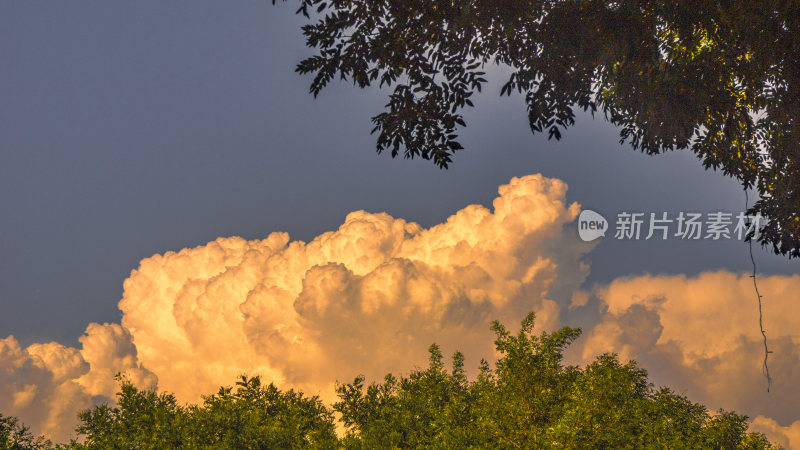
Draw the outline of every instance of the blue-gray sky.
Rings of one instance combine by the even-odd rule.
[[[143,257],[202,244],[221,236],[264,237],[272,231],[288,231],[293,238],[306,240],[338,226],[348,212],[359,209],[380,211],[431,226],[469,203],[490,204],[499,185],[516,176],[539,172],[568,182],[568,198],[610,217],[621,211],[741,211],[745,197],[735,182],[717,173],[705,172],[692,154],[683,151],[652,158],[618,144],[617,131],[605,122],[582,116],[559,143],[530,133],[521,99],[499,98],[497,82],[478,98],[476,109],[467,112],[468,128],[462,132],[466,150],[457,155],[450,170],[442,171],[426,161],[408,161],[375,155],[369,118],[383,109],[386,93],[335,83],[315,100],[306,92],[309,80],[293,73],[294,65],[311,52],[304,44],[292,3],[271,7],[270,2],[148,1],[0,2],[0,304],[0,338],[12,333],[23,343],[53,339],[72,345],[89,322],[117,322],[123,281]],[[593,266],[587,285],[639,273],[698,273],[705,270],[751,271],[746,245],[735,241],[616,241],[608,238],[588,256]],[[768,274],[798,274],[798,263],[756,249],[759,271]]]

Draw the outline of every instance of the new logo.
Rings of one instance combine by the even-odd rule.
[[[604,237],[608,227],[608,221],[600,214],[590,210],[583,210],[580,214],[578,220],[578,228],[579,236],[583,241],[590,242],[600,237]]]

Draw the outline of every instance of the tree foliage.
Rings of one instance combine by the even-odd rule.
[[[499,357],[493,368],[483,359],[473,380],[467,378],[462,353],[453,354],[451,369],[447,370],[439,346],[431,345],[428,369],[415,369],[406,376],[387,375],[382,382],[366,386],[363,375],[337,387],[339,400],[330,410],[315,397],[309,398],[295,391],[282,392],[273,385],[263,386],[259,378],[241,377],[234,388],[224,387],[198,405],[180,406],[172,395],[140,390],[122,378],[116,406],[100,405],[80,413],[79,439],[60,448],[79,449],[140,449],[195,448],[241,449],[314,448],[372,449],[377,448],[688,448],[755,449],[774,448],[762,434],[747,432],[747,417],[730,412],[709,413],[705,407],[665,388],[656,389],[648,382],[647,373],[633,361],[622,365],[614,354],[604,354],[584,368],[562,364],[563,350],[580,335],[580,330],[566,327],[552,333],[533,334],[534,314],[529,314],[516,335],[497,322],[493,323]],[[48,441],[34,438],[12,418],[0,418],[0,448],[27,449],[53,448]],[[341,431],[338,437],[335,431],[334,411],[338,414]]]
[[[31,434],[28,427],[20,424],[18,418],[0,415],[0,449],[19,450],[35,450],[51,448],[52,445],[50,441],[42,437],[37,437]]]
[[[492,325],[497,336],[496,347],[501,356],[492,371],[483,360],[476,380],[470,383],[464,375],[462,354],[453,355],[452,372],[445,371],[440,350],[435,345],[430,348],[429,369],[416,371],[399,379],[389,375],[380,383],[365,388],[363,376],[339,388],[340,402],[334,406],[347,430],[342,444],[347,448],[730,448],[772,448],[763,435],[747,432],[746,416],[720,411],[712,416],[704,407],[664,388],[656,390],[647,380],[647,373],[635,363],[621,364],[614,354],[602,355],[584,369],[561,365],[563,349],[580,334],[580,330],[565,327],[551,334],[533,335],[532,330],[534,317],[532,313],[523,322],[520,332],[515,336],[498,323]]]
[[[180,446],[183,441],[181,425],[184,420],[184,410],[178,404],[177,400],[171,394],[140,390],[124,379],[119,378],[121,384],[117,399],[118,405],[113,407],[103,404],[78,414],[81,422],[76,430],[78,434],[84,436],[84,444],[79,448],[96,449],[172,448]]]
[[[121,389],[118,395],[118,407],[101,405],[80,414],[81,425],[75,430],[83,437],[82,444],[72,442],[72,449],[150,449],[183,448],[258,449],[285,448],[334,448],[337,441],[332,414],[316,397],[306,398],[303,394],[294,391],[282,392],[272,384],[263,386],[259,377],[249,378],[243,375],[236,385],[235,391],[232,387],[221,387],[217,394],[205,397],[202,405],[180,406],[173,395],[140,390],[125,380],[121,380]]]
[[[626,0],[299,0],[298,12],[315,20],[303,27],[307,45],[318,52],[296,66],[300,74],[313,74],[310,90],[315,96],[334,78],[346,79],[363,88],[375,85],[393,87],[385,111],[373,117],[378,153],[388,149],[392,156],[423,157],[446,169],[460,145],[456,128],[466,126],[461,112],[486,82],[485,65],[496,62],[512,69],[499,94],[524,96],[531,130],[558,139],[566,128],[574,124],[576,109],[601,114],[620,129],[620,140],[649,155],[677,149],[692,149],[706,169],[717,169],[739,181],[746,188],[756,188],[760,197],[751,210],[769,219],[758,239],[778,253],[800,258],[800,3],[793,1],[747,2],[738,1],[680,2]]]
[[[337,441],[332,414],[317,397],[306,398],[302,393],[291,390],[284,393],[272,384],[263,387],[259,379],[242,376],[235,392],[230,388],[221,388],[217,394],[206,398],[202,406],[190,406],[187,447],[191,448],[204,447],[211,443],[221,448],[244,448],[251,449],[274,448],[335,448]]]

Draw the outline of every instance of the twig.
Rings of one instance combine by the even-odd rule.
[[[770,392],[770,388],[772,380],[769,372],[768,361],[769,354],[773,352],[768,349],[767,338],[763,325],[762,301],[763,297],[759,292],[757,284],[756,265],[753,254],[752,243],[753,233],[748,238],[750,259],[753,266],[753,273],[750,277],[752,278],[755,291],[757,295],[759,315],[759,324],[761,335],[762,333],[764,348],[764,358],[762,371],[766,378],[767,382],[767,392]],[[745,208],[746,212],[749,208],[749,201],[747,189],[745,187],[745,199],[746,203]],[[754,226],[758,226],[757,222]]]

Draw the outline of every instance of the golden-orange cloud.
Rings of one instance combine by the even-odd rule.
[[[11,336],[0,349],[0,370],[9,375],[0,379],[0,389],[7,390],[12,401],[0,405],[1,412],[18,416],[35,430],[63,440],[75,424],[74,412],[97,401],[109,401],[115,389],[113,374],[120,370],[143,387],[154,386],[157,377],[159,389],[174,392],[181,401],[193,402],[244,372],[261,375],[267,380],[332,399],[335,380],[348,381],[361,372],[372,380],[424,363],[427,345],[436,340],[447,351],[461,349],[474,363],[493,352],[489,323],[493,318],[515,323],[530,310],[537,310],[542,326],[557,327],[560,309],[553,295],[577,290],[589,271],[580,258],[593,246],[580,242],[562,226],[576,219],[580,205],[565,203],[566,183],[532,174],[501,186],[492,210],[476,205],[466,206],[441,224],[428,229],[384,213],[352,212],[338,230],[325,233],[308,242],[290,241],[287,233],[273,233],[263,240],[249,241],[239,238],[221,238],[206,245],[144,259],[124,284],[122,325],[89,325],[80,351],[54,343],[33,345],[23,350]]]
[[[787,426],[781,426],[776,420],[762,416],[758,416],[751,422],[750,431],[759,432],[763,433],[770,438],[773,443],[782,445],[785,449],[796,449],[800,448],[800,419]]]
[[[564,224],[575,220],[580,206],[565,204],[566,184],[537,175],[515,179],[500,188],[493,211],[475,204],[464,208],[439,225],[428,229],[385,214],[351,212],[338,230],[322,234],[310,242],[290,241],[287,233],[273,233],[264,240],[221,239],[204,246],[147,258],[124,284],[122,325],[132,333],[142,364],[159,375],[159,387],[176,393],[181,400],[193,401],[243,372],[259,373],[285,386],[295,386],[331,399],[335,380],[348,381],[359,372],[377,380],[389,371],[407,370],[414,363],[424,363],[426,347],[435,340],[448,350],[462,349],[474,361],[493,353],[488,323],[495,318],[517,322],[528,310],[539,310],[540,323],[555,327],[560,309],[549,295],[551,287],[577,289],[589,270],[578,260],[590,247],[562,230]]]
[[[762,277],[759,285],[766,298],[765,318],[772,345],[773,394],[766,395],[760,369],[761,348],[751,278],[727,272],[704,273],[698,276],[644,276],[620,279],[590,292],[579,290],[590,269],[582,259],[595,244],[580,242],[572,226],[580,205],[565,203],[566,183],[538,175],[515,178],[501,187],[491,209],[471,204],[430,229],[383,213],[352,212],[337,230],[325,233],[308,242],[291,241],[287,233],[273,233],[262,240],[221,238],[202,246],[145,258],[124,283],[121,324],[89,325],[79,350],[52,343],[21,347],[12,336],[0,341],[0,412],[13,415],[59,441],[69,436],[76,422],[75,412],[100,401],[113,401],[115,373],[122,372],[139,386],[174,392],[180,401],[193,402],[245,372],[331,400],[335,381],[348,381],[361,372],[371,381],[424,363],[428,344],[438,342],[446,352],[463,350],[469,368],[493,354],[490,320],[517,323],[529,310],[537,311],[537,327],[549,330],[561,325],[559,318],[600,303],[597,320],[576,345],[572,358],[583,363],[608,350],[640,361],[657,383],[669,385],[714,408],[722,407],[753,415],[756,429],[789,446],[798,444],[800,389],[800,332],[796,326],[800,303],[800,277]]]
[[[668,385],[713,408],[723,408],[754,416],[761,415],[769,417],[771,429],[764,416],[759,421],[760,430],[791,435],[800,422],[782,431],[778,424],[788,427],[800,418],[800,330],[797,325],[800,314],[800,276],[763,276],[758,279],[759,289],[764,296],[764,321],[771,351],[769,366],[773,381],[770,394],[766,392],[766,380],[762,374],[763,346],[758,321],[758,308],[752,280],[748,275],[721,271],[704,273],[695,277],[677,276],[645,276],[618,279],[595,292],[606,310],[599,322],[579,343],[584,361],[590,360],[597,354],[613,349],[624,358],[635,359],[648,369],[655,383]]]
[[[112,402],[117,387],[113,378],[116,373],[121,373],[141,388],[150,389],[156,387],[157,377],[138,363],[131,335],[118,324],[90,324],[85,335],[80,338],[82,350],[70,348],[57,343],[33,344],[23,349],[12,335],[0,341],[0,410],[3,414],[18,416],[36,432],[60,440],[66,440],[72,433],[77,421],[77,412],[99,402]]]

